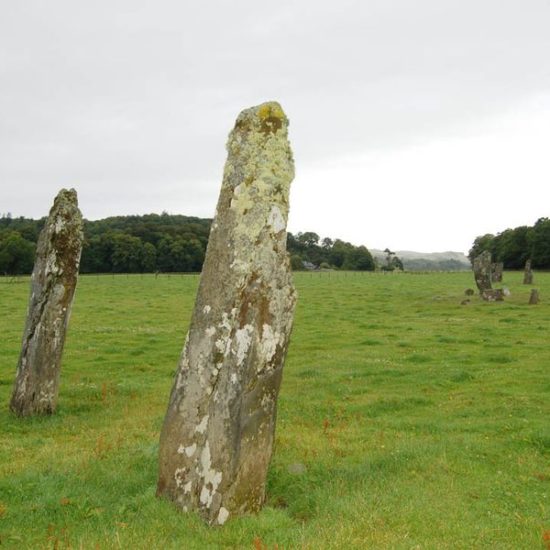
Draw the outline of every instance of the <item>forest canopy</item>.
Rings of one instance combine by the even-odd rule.
[[[210,229],[211,219],[206,219],[163,213],[138,216],[118,216],[95,221],[84,220],[84,243],[80,267],[81,273],[196,272],[200,272],[203,263]],[[288,233],[287,246],[293,269],[316,268],[328,268],[350,270],[374,270],[375,264],[372,256],[366,247],[353,245],[339,239],[321,238],[315,232],[296,233]],[[14,218],[4,214],[0,219],[0,273],[11,275],[26,274],[32,272],[36,243],[46,218],[35,220],[22,217]]]
[[[211,223],[210,219],[163,213],[155,214],[111,217],[95,221],[84,220],[84,242],[80,271],[86,273],[199,272],[203,264]],[[287,247],[293,269],[333,269],[371,271],[377,268],[388,269],[389,262],[377,260],[365,246],[356,246],[340,239],[324,238],[313,232],[293,233],[288,232]],[[521,269],[530,257],[534,268],[550,269],[550,218],[541,218],[532,226],[521,226],[495,234],[477,236],[469,253],[470,260],[486,249],[490,251],[494,261],[503,262],[505,269]],[[46,218],[37,220],[5,214],[0,217],[0,274],[15,275],[32,273],[37,240]],[[456,270],[464,267],[453,260],[436,263],[425,260],[406,260],[405,265],[406,270]],[[402,269],[403,265],[398,258],[393,258],[396,268]]]
[[[550,269],[550,219],[545,217],[537,220],[533,226],[520,226],[512,229],[508,229],[495,235],[487,234],[476,237],[468,256],[471,261],[484,250],[491,252],[494,262],[503,262],[505,269],[520,269],[524,267],[526,260],[531,259],[533,268]]]

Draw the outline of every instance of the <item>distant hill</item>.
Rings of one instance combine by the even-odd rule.
[[[463,253],[450,251],[444,252],[434,252],[428,253],[403,250],[394,251],[403,263],[405,270],[412,271],[454,271],[469,270],[471,265],[468,259]],[[370,252],[381,266],[385,261],[386,255],[383,250],[371,249]]]

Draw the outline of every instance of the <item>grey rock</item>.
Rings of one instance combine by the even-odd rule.
[[[62,189],[56,197],[45,225],[38,239],[35,261],[31,282],[31,292],[14,388],[10,404],[11,411],[21,416],[40,414],[50,414],[55,411],[57,403],[62,354],[78,276],[78,271],[83,239],[81,214],[78,208],[77,195],[74,189],[68,190]]]
[[[502,282],[503,272],[503,263],[501,262],[496,262],[498,263],[493,263],[491,267],[492,271],[491,275],[492,281],[493,282]]]
[[[533,284],[533,273],[531,267],[531,259],[527,260],[525,265],[524,274],[523,284],[527,284],[529,285]]]
[[[536,289],[532,289],[530,295],[529,301],[529,305],[535,305],[539,303],[539,291]]]
[[[481,294],[483,300],[490,302],[503,301],[505,294],[503,289],[485,289]]]
[[[296,298],[286,247],[286,228],[288,213],[290,184],[294,176],[294,164],[287,136],[288,121],[279,104],[270,102],[240,112],[227,145],[228,154],[218,206],[212,225],[207,251],[189,331],[179,364],[160,438],[158,494],[168,498],[184,511],[195,510],[210,524],[223,524],[229,517],[259,510],[265,499],[266,476],[273,446],[277,400],[291,329]]]
[[[473,269],[476,285],[481,295],[484,291],[492,288],[491,279],[491,253],[488,251],[484,251],[474,259]]]

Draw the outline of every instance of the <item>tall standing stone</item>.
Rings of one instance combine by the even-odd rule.
[[[166,496],[184,510],[196,510],[210,524],[222,524],[231,516],[259,510],[264,501],[267,469],[271,458],[274,436],[277,398],[290,335],[296,298],[286,250],[286,227],[289,203],[289,187],[294,175],[294,164],[287,136],[288,121],[279,104],[272,101],[240,112],[227,145],[228,153],[217,210],[213,222],[193,315],[177,372],[160,438],[159,476],[157,494]]]
[[[488,251],[484,251],[474,259],[473,269],[475,280],[478,289],[481,295],[486,290],[492,289],[491,278],[491,253]]]
[[[9,408],[18,415],[51,414],[56,408],[58,393],[61,361],[67,327],[78,276],[78,271],[83,239],[81,214],[78,208],[76,191],[62,189],[55,199],[44,227],[41,232],[38,240],[34,268],[31,281],[31,293],[14,388]]]
[[[524,271],[524,275],[523,284],[527,284],[529,285],[533,284],[533,273],[531,267],[531,261],[529,258],[526,262]]]

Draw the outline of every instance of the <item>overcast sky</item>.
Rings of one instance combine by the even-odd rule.
[[[291,194],[290,231],[312,231],[372,248],[467,252],[476,236],[525,224],[550,215],[550,0],[340,0],[216,1],[73,0],[3,1],[0,12],[0,213],[38,217],[45,215],[60,187],[76,187],[84,216],[92,220],[114,215],[162,212],[211,217],[216,205],[226,153],[225,141],[240,110],[267,100],[279,100],[288,115],[297,171]]]

